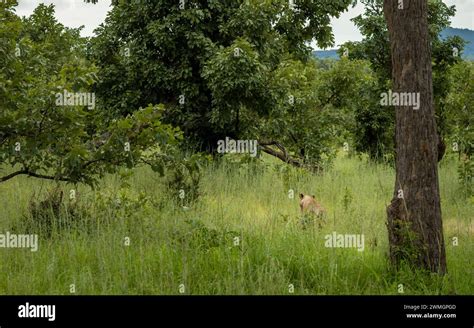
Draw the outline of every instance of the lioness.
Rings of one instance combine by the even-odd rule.
[[[300,207],[303,217],[302,221],[304,228],[307,224],[308,219],[312,221],[314,217],[321,219],[323,219],[326,212],[324,208],[316,200],[314,195],[311,196],[300,193]],[[317,224],[321,227],[321,221]],[[313,218],[310,217],[313,216]]]
[[[313,213],[317,216],[321,216],[326,212],[324,208],[317,202],[314,195],[311,196],[300,193],[300,208],[302,213],[304,214],[309,213]]]

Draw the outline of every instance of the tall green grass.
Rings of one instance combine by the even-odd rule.
[[[398,294],[401,283],[405,294],[474,294],[474,203],[459,193],[455,162],[448,158],[440,166],[442,206],[448,266],[448,274],[443,277],[403,269],[393,272],[387,262],[388,248],[385,207],[393,196],[394,170],[388,166],[371,164],[362,159],[339,156],[331,168],[319,175],[288,167],[268,158],[260,164],[237,165],[229,161],[206,167],[201,183],[201,196],[198,201],[185,207],[173,200],[174,196],[160,177],[146,168],[135,169],[130,179],[124,182],[117,176],[106,177],[95,191],[83,186],[64,185],[65,195],[72,189],[77,189],[77,200],[84,208],[69,229],[53,229],[51,236],[40,235],[39,251],[0,248],[0,294],[70,294],[70,286],[74,284],[76,294],[292,294],[330,295],[335,294]],[[15,228],[21,233],[21,223],[26,219],[31,196],[41,197],[52,186],[51,182],[18,177],[0,185],[0,234]],[[320,230],[317,225],[301,228],[298,201],[299,192],[314,194],[327,210],[326,222]],[[365,250],[324,248],[325,235],[333,232],[365,235]],[[458,237],[458,246],[453,245],[453,237]]]

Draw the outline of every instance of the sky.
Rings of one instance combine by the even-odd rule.
[[[19,5],[16,12],[20,16],[27,16],[31,14],[36,6],[41,3],[50,4],[55,4],[56,8],[56,18],[64,25],[70,27],[77,27],[84,25],[82,36],[93,36],[93,30],[103,22],[110,8],[111,0],[99,0],[99,3],[95,4],[86,3],[82,0],[19,0]],[[355,8],[351,7],[338,18],[332,19],[332,25],[336,47],[347,41],[360,41],[362,37],[358,30],[350,20],[363,12],[363,6],[359,3]],[[474,29],[474,0],[445,0],[444,2],[449,5],[455,5],[457,9],[457,13],[452,19],[452,27]]]

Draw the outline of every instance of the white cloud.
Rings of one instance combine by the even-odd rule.
[[[363,13],[364,6],[360,2],[353,8],[351,7],[338,18],[332,19],[331,24],[333,29],[333,33],[335,37],[335,48],[347,41],[361,41],[362,36],[355,25],[354,25],[350,19]],[[455,5],[456,7],[456,14],[451,20],[451,26],[458,28],[466,28],[474,30],[474,0],[446,0],[444,1],[448,6]],[[316,48],[314,42],[312,47]]]
[[[98,4],[85,3],[84,0],[19,0],[19,4],[16,11],[19,16],[29,16],[40,3],[55,5],[55,16],[59,22],[68,27],[76,28],[84,24],[84,28],[81,34],[84,36],[93,36],[93,30],[103,23],[110,8],[111,0],[99,0]]]
[[[78,27],[84,24],[85,28],[82,32],[82,36],[92,36],[95,28],[105,20],[106,15],[110,8],[111,0],[101,0],[96,4],[88,4],[81,0],[19,0],[19,5],[16,12],[21,16],[31,14],[36,6],[40,3],[51,4],[55,4],[56,8],[56,16],[59,21],[66,26],[71,27]],[[362,37],[358,30],[350,20],[363,12],[363,5],[359,3],[354,8],[350,7],[349,10],[341,14],[340,18],[334,19],[332,21],[333,32],[335,36],[335,44],[337,46],[347,41],[360,41]],[[467,28],[474,30],[474,0],[444,0],[447,5],[455,5],[457,9],[456,15],[452,19],[452,27]]]
[[[443,1],[449,6],[454,5],[456,6],[456,15],[452,18],[451,22],[452,27],[461,28],[466,28],[474,30],[474,0],[447,0]]]

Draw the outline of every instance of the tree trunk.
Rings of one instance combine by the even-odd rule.
[[[396,114],[396,179],[393,199],[387,209],[390,252],[390,261],[398,268],[403,261],[414,268],[420,268],[442,274],[446,273],[446,263],[441,214],[438,175],[438,140],[433,99],[431,53],[427,19],[428,0],[384,0],[384,13],[388,28],[391,47],[392,67],[393,93],[419,93],[419,106],[395,106]]]

